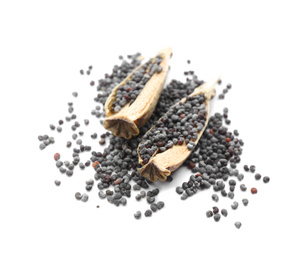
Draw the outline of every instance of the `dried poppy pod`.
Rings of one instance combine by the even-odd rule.
[[[145,134],[142,141],[138,147],[139,162],[143,167],[137,170],[142,176],[154,182],[158,180],[165,181],[170,174],[181,166],[191,153],[197,144],[205,129],[209,120],[210,100],[215,96],[215,84],[220,80],[218,78],[196,88],[193,93],[170,108],[166,114]]]
[[[124,80],[117,86],[113,90],[109,96],[105,104],[106,118],[103,123],[104,127],[118,137],[123,137],[128,139],[139,134],[139,128],[143,126],[148,120],[152,114],[155,108],[162,91],[163,87],[169,68],[169,60],[172,56],[172,52],[171,48],[167,48],[158,53],[159,54],[147,62],[139,66]]]

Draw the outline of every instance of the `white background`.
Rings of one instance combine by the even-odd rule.
[[[306,1],[214,1],[129,1],[0,1],[0,70],[1,156],[0,259],[190,259],[194,258],[237,259],[307,259],[307,157],[307,7]],[[174,175],[174,182],[156,184],[162,189],[157,199],[165,201],[165,208],[151,217],[136,221],[133,216],[136,210],[146,211],[148,204],[144,201],[137,202],[132,196],[125,207],[116,207],[98,198],[96,186],[91,192],[88,203],[76,201],[73,194],[77,191],[84,192],[85,180],[93,177],[93,170],[75,171],[72,178],[61,175],[54,165],[53,154],[59,151],[65,161],[72,154],[65,146],[72,133],[66,121],[61,134],[49,131],[49,125],[67,116],[67,102],[73,102],[80,123],[85,118],[91,119],[88,128],[81,127],[85,132],[84,143],[90,143],[90,134],[103,132],[98,120],[89,113],[97,105],[93,100],[97,92],[89,84],[90,80],[98,80],[118,62],[118,54],[126,55],[139,51],[148,58],[165,46],[173,46],[173,55],[168,81],[173,78],[184,80],[183,70],[194,70],[204,81],[220,73],[223,84],[217,87],[218,94],[229,81],[234,85],[224,101],[213,99],[212,112],[220,112],[227,105],[232,122],[229,129],[237,128],[245,144],[242,159],[243,164],[256,164],[258,173],[272,177],[270,183],[256,182],[251,173],[247,173],[243,182],[249,187],[256,186],[260,192],[256,195],[237,191],[234,199],[240,202],[238,210],[232,212],[230,199],[222,198],[216,206],[228,208],[229,216],[218,223],[206,218],[205,212],[215,205],[211,198],[212,190],[203,191],[183,202],[175,192],[175,187],[189,178],[191,172],[183,168]],[[56,142],[40,152],[37,137],[40,133],[55,136]],[[94,67],[91,76],[81,76],[78,71],[90,65]],[[242,197],[247,197],[251,202],[245,209],[241,203]],[[234,226],[234,221],[242,221],[242,227],[239,231]],[[60,188],[54,185],[54,179],[62,180]],[[70,94],[77,90],[80,96],[76,99]],[[191,58],[190,66],[185,62]]]

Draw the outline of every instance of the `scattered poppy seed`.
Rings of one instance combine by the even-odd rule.
[[[240,229],[241,225],[242,225],[241,222],[235,222],[235,227],[239,229]]]
[[[75,194],[75,198],[78,200],[81,200],[82,196],[80,192],[76,192]]]
[[[255,188],[251,188],[251,192],[252,194],[256,194],[257,193],[257,189]]]
[[[158,211],[156,210],[158,209],[156,204],[154,203],[153,202],[150,206],[150,209],[154,212]]]
[[[83,202],[87,202],[89,198],[89,196],[85,193],[83,193],[81,199]]]
[[[256,180],[260,180],[261,178],[261,174],[257,173],[256,175],[255,173],[255,178]]]
[[[213,216],[213,212],[212,211],[208,211],[207,210],[206,215],[208,218]]]
[[[135,219],[140,219],[141,217],[141,213],[142,212],[138,211],[134,214]]]
[[[216,214],[220,211],[219,210],[218,207],[213,207],[213,213]]]
[[[222,215],[226,217],[227,217],[228,213],[226,209],[222,209],[221,212]]]
[[[71,94],[75,97],[79,96],[78,95],[78,93],[76,92],[74,92]]]
[[[250,168],[249,168],[251,173],[254,173],[256,169],[257,168],[253,165],[251,165]]]
[[[246,188],[245,184],[241,184],[240,187],[240,188],[242,191],[246,191],[247,190],[247,186]]]
[[[177,186],[176,191],[178,194],[182,194],[184,191],[182,187],[178,187]]]
[[[165,204],[163,201],[159,201],[156,205],[157,205],[157,207],[159,210],[163,208]]]
[[[54,158],[56,162],[57,161],[60,159],[60,155],[61,154],[58,153],[54,154]]]
[[[239,202],[234,201],[231,206],[231,208],[235,210],[236,209],[237,209],[239,204],[237,203]]]
[[[67,170],[66,173],[67,176],[70,177],[73,175],[73,171],[71,170]]]
[[[56,180],[54,182],[56,186],[58,186],[62,183],[60,181]]]
[[[46,145],[43,143],[42,142],[39,146],[40,149],[42,150],[46,148]]]
[[[266,175],[263,179],[264,184],[265,183],[268,183],[270,180],[271,179],[267,176]]]
[[[244,179],[244,175],[243,174],[239,174],[237,177],[239,181],[242,181]]]
[[[212,197],[212,199],[216,202],[218,202],[219,198],[217,194],[213,194]]]
[[[235,198],[234,197],[234,193],[230,191],[229,193],[228,191],[228,197],[231,199]]]
[[[90,84],[92,86],[94,86],[95,82],[93,81],[91,81]]]
[[[145,217],[149,217],[152,216],[152,211],[150,210],[146,210],[145,213]]]
[[[214,220],[217,222],[220,220],[221,216],[218,212],[217,214],[214,215]]]
[[[244,206],[247,206],[249,202],[247,198],[246,200],[245,197],[242,201]]]

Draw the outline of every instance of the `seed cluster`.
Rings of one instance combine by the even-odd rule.
[[[101,135],[97,141],[98,133],[91,133],[92,140],[103,145],[109,138],[109,145],[101,152],[92,151],[89,160],[80,163],[80,154],[87,151],[91,151],[91,146],[83,145],[84,132],[75,130],[81,125],[76,120],[77,116],[73,112],[73,103],[68,103],[70,116],[64,117],[67,122],[73,120],[70,130],[75,131],[72,137],[73,141],[66,141],[66,148],[73,148],[72,161],[61,161],[59,152],[54,155],[56,166],[63,175],[72,176],[76,164],[82,170],[92,165],[95,171],[94,178],[86,181],[85,190],[89,193],[95,185],[99,188],[98,196],[117,206],[127,204],[127,199],[131,197],[132,190],[138,192],[135,198],[139,201],[145,199],[150,207],[143,212],[137,211],[133,216],[139,220],[143,215],[148,217],[164,207],[165,203],[161,201],[156,203],[159,189],[155,188],[149,189],[153,184],[144,178],[137,172],[138,164],[138,157],[137,150],[138,144],[142,141],[141,149],[146,149],[144,160],[149,158],[149,150],[153,147],[160,152],[170,148],[174,145],[181,145],[185,143],[189,149],[195,149],[184,164],[194,173],[187,182],[176,188],[176,192],[181,195],[181,199],[186,199],[202,189],[209,189],[212,185],[214,191],[221,193],[222,197],[234,198],[234,193],[237,182],[233,179],[227,182],[229,177],[237,178],[240,183],[244,178],[244,174],[235,169],[240,161],[240,156],[242,152],[243,140],[236,138],[239,134],[237,130],[230,133],[223,123],[227,125],[231,123],[228,117],[228,109],[224,109],[223,114],[217,113],[209,119],[209,123],[197,146],[193,142],[196,138],[196,134],[203,128],[206,118],[206,112],[204,103],[204,96],[200,95],[169,109],[173,105],[192,93],[194,89],[204,83],[191,72],[187,73],[188,77],[185,83],[173,79],[164,89],[153,114],[148,123],[140,129],[140,134],[129,140],[116,137],[108,132]],[[99,93],[94,100],[103,106],[96,106],[94,115],[98,118],[105,114],[103,105],[113,88],[126,78],[129,73],[140,64],[139,57],[140,53],[129,56],[130,62],[123,60],[120,66],[115,65],[111,74],[105,74],[105,79],[100,80],[97,89]],[[220,211],[214,206],[212,211],[207,211],[206,215],[217,221],[221,220],[221,215],[225,217],[229,214],[225,208]],[[45,135],[38,138],[42,143],[39,148],[44,149],[47,145],[54,142],[54,138]],[[159,71],[159,62],[148,64],[152,66],[144,75],[151,75]],[[84,202],[88,201],[89,197],[88,193],[76,192],[75,198]],[[60,132],[62,131],[63,120],[59,120],[59,126],[49,125],[52,131],[56,129]],[[153,135],[146,135],[147,140],[141,138],[155,123]],[[244,168],[253,173],[257,168],[253,165]],[[240,205],[236,201],[230,207],[235,210]],[[247,189],[246,184],[241,184],[240,188],[244,193]],[[213,193],[212,197],[215,202],[219,201],[218,195]],[[243,198],[242,202],[244,206],[248,206],[248,200]],[[255,174],[255,179],[260,180],[262,174]],[[270,179],[265,175],[263,182],[268,183]],[[83,124],[88,125],[90,120],[85,119]],[[55,180],[55,185],[59,186],[62,182]],[[166,181],[173,181],[170,175]],[[252,187],[251,192],[256,193],[256,189]],[[74,92],[73,96],[77,97],[78,93]],[[235,226],[241,227],[239,221]],[[132,78],[137,79],[138,74]],[[155,70],[153,69],[155,64],[157,65]],[[156,121],[162,117],[162,121]]]
[[[139,69],[133,73],[132,77],[123,85],[119,87],[116,93],[116,99],[113,104],[113,108],[114,112],[119,112],[127,103],[132,104],[136,99],[143,89],[151,77],[156,73],[160,73],[163,69],[159,65],[163,59],[159,55],[152,59],[147,62]]]
[[[241,161],[240,156],[241,156],[244,143],[242,140],[237,138],[239,134],[237,130],[230,132],[226,126],[222,123],[229,124],[225,121],[228,117],[228,109],[224,108],[223,114],[216,113],[211,117],[204,133],[200,139],[198,144],[195,150],[186,161],[185,164],[195,174],[191,175],[189,180],[176,188],[176,192],[180,195],[182,200],[184,200],[201,190],[210,188],[212,186],[214,191],[221,194],[222,197],[226,197],[233,199],[235,195],[234,192],[237,183],[235,179],[229,179],[229,177],[237,178],[240,183],[244,178],[244,174],[240,173],[236,168],[238,163]],[[219,221],[221,216],[220,216],[218,207],[213,207],[212,211],[207,211],[205,216],[210,217],[214,216],[214,221]],[[254,173],[256,169],[255,165],[248,166],[244,164],[244,171],[249,171]],[[235,200],[231,205],[232,210],[236,210],[240,204]],[[244,183],[240,184],[240,190],[244,192],[248,189]],[[220,201],[217,194],[213,194],[212,199],[216,202]],[[221,210],[221,214],[226,217],[228,213],[226,209]],[[248,201],[245,197],[242,201],[244,206],[248,206]],[[255,179],[257,180],[261,179],[261,174],[255,173]],[[256,188],[251,188],[251,192],[254,194],[258,193]],[[263,178],[264,184],[269,178],[268,176]],[[229,186],[229,191],[226,190],[226,181]],[[241,224],[235,225],[239,228]]]
[[[141,64],[141,62],[139,58],[141,54],[137,53],[133,55],[128,55],[128,59],[130,59],[130,61],[123,60],[121,64],[122,65],[115,65],[112,70],[111,74],[106,73],[103,79],[98,80],[97,92],[98,91],[99,92],[95,98],[94,97],[94,101],[99,103],[103,105],[104,106],[107,99],[114,87],[115,87],[120,83],[137,67]],[[98,115],[96,115],[98,118],[102,116],[105,116],[105,111],[101,111],[103,112]]]
[[[231,89],[232,85],[230,84],[231,83],[227,84],[226,88],[223,89],[222,93],[218,95],[219,100],[220,99],[224,99],[226,94],[227,94],[230,89]],[[220,83],[221,85],[221,82]]]
[[[196,144],[193,142],[198,138],[198,134],[203,128],[205,124],[207,112],[204,103],[205,99],[204,94],[197,95],[187,98],[186,102],[182,102],[170,108],[166,114],[157,122],[155,127],[153,128],[143,136],[143,140],[139,147],[139,153],[145,165],[153,155],[157,153],[163,152],[171,148],[175,145],[181,145],[186,144],[189,150],[193,150]]]
[[[52,137],[47,136],[49,135],[39,135],[38,138],[39,141],[41,142],[39,146],[40,149],[43,150],[50,144],[53,144],[55,141],[56,140]]]

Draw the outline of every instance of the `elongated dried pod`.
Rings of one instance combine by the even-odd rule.
[[[147,62],[139,66],[124,80],[117,86],[113,90],[109,96],[105,104],[106,118],[103,123],[104,127],[118,137],[123,137],[128,139],[139,134],[139,130],[148,120],[152,114],[155,108],[162,91],[163,87],[169,68],[169,61],[172,55],[172,51],[171,48],[167,48],[158,53],[156,57],[152,58]]]
[[[138,170],[142,176],[154,182],[158,180],[165,181],[170,174],[181,166],[191,153],[197,144],[205,129],[209,120],[210,100],[215,96],[215,86],[219,79],[218,78],[196,88],[193,93],[170,108],[166,114],[158,120],[155,126],[150,129],[144,136],[142,141],[138,147],[139,162],[143,167]]]

